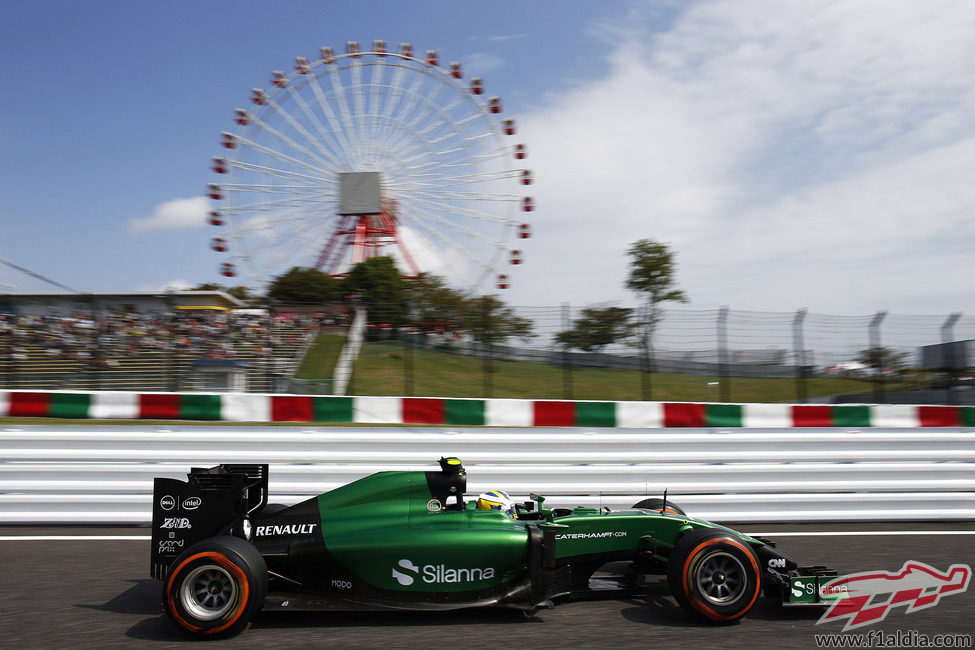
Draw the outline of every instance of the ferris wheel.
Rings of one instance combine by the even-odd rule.
[[[253,89],[250,109],[236,109],[234,130],[222,133],[221,154],[212,161],[219,180],[209,185],[207,194],[215,202],[208,221],[221,230],[210,241],[211,248],[229,256],[219,267],[224,277],[242,276],[252,287],[261,287],[294,266],[313,267],[339,277],[356,264],[377,255],[391,255],[404,275],[432,272],[465,289],[476,291],[509,287],[508,265],[524,261],[520,243],[532,234],[526,218],[535,206],[527,192],[534,176],[523,165],[525,145],[509,142],[516,131],[514,120],[501,118],[501,99],[487,96],[480,78],[464,83],[460,63],[441,66],[435,51],[419,55],[405,42],[395,53],[377,39],[369,52],[349,41],[343,54],[324,46],[317,61],[298,56],[293,72],[274,71],[268,89]]]

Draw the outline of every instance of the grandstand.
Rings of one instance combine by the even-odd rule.
[[[292,377],[319,325],[313,315],[271,314],[263,310],[242,310],[240,301],[222,292],[191,292],[104,294],[5,294],[0,297],[0,387],[23,390],[124,390],[157,391],[235,390],[255,392],[276,392]]]

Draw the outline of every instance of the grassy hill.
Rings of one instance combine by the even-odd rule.
[[[608,368],[576,368],[567,374],[562,367],[534,362],[493,360],[487,373],[484,360],[440,350],[409,349],[395,343],[370,343],[363,346],[348,393],[352,395],[525,398],[530,399],[568,399],[622,401],[643,399],[643,378],[639,371]],[[711,376],[653,372],[649,378],[654,401],[721,401],[719,377]],[[730,402],[797,402],[797,387],[794,379],[760,379],[731,377],[730,382]],[[345,339],[344,334],[322,333],[298,370],[298,379],[318,379],[331,377]],[[806,380],[805,386],[807,397],[863,393],[865,401],[870,401],[874,383],[866,379],[845,377],[818,377]],[[887,389],[894,390],[902,387],[892,385]]]

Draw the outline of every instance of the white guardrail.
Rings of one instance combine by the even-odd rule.
[[[686,429],[660,430],[358,428],[93,426],[69,427],[0,425],[0,524],[149,524],[153,477],[184,478],[190,467],[205,467],[223,463],[270,463],[270,501],[289,505],[377,471],[403,469],[434,470],[441,456],[460,456],[468,471],[468,495],[493,488],[506,490],[521,501],[532,491],[547,497],[547,505],[565,507],[584,505],[626,508],[647,497],[667,495],[692,516],[720,522],[975,520],[975,429],[727,429]]]

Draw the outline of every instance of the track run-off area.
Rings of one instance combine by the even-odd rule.
[[[694,621],[675,604],[663,578],[642,594],[611,593],[594,600],[560,600],[554,608],[526,618],[520,611],[496,608],[437,612],[289,612],[260,614],[241,636],[209,643],[207,647],[261,648],[511,648],[720,647],[725,648],[786,647],[790,648],[859,647],[910,647],[930,640],[951,647],[972,647],[975,630],[975,587],[943,597],[933,606],[908,612],[907,605],[892,605],[883,620],[844,633],[842,620],[817,624],[823,609],[783,609],[763,598],[741,622],[718,627]],[[161,584],[149,578],[149,530],[145,527],[0,527],[0,636],[5,647],[30,648],[167,648],[191,644],[161,612]],[[841,575],[870,571],[896,573],[908,561],[923,562],[944,573],[952,564],[975,565],[975,522],[751,524],[736,527],[744,532],[766,536],[802,564],[823,564],[837,569]]]

